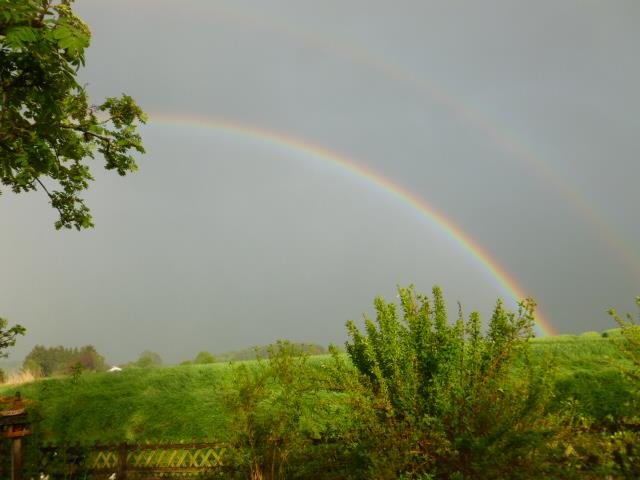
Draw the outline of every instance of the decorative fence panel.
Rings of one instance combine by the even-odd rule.
[[[227,445],[216,443],[191,441],[178,443],[164,442],[105,445],[97,445],[85,447],[75,446],[64,447],[56,446],[47,446],[42,449],[41,471],[52,478],[58,478],[119,479],[185,478],[209,474],[220,474],[234,470],[224,463],[225,455],[228,449]]]

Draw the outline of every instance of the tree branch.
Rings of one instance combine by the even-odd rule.
[[[101,135],[82,128],[76,125],[66,125],[62,124],[61,127],[65,129],[72,130],[97,138],[110,144],[111,144],[111,138],[107,136]]]
[[[53,197],[41,180],[40,180],[38,176],[37,178],[36,176],[35,181],[37,181],[48,196],[52,201],[53,199]]]

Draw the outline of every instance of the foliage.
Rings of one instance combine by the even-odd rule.
[[[71,444],[115,443],[124,441],[169,440],[176,442],[185,439],[209,437],[212,441],[226,441],[227,435],[228,413],[212,392],[221,391],[230,380],[229,365],[221,364],[199,366],[140,369],[126,369],[116,374],[107,372],[86,372],[82,374],[82,380],[76,384],[71,376],[49,378],[13,387],[0,388],[0,396],[11,396],[18,390],[41,409],[42,421],[37,424],[36,429],[43,441],[53,442],[57,444]]]
[[[85,368],[81,362],[76,362],[71,365],[70,370],[72,382],[75,385],[77,385],[83,372]]]
[[[268,345],[260,345],[233,351],[224,352],[216,355],[217,361],[224,362],[253,360],[257,358],[265,359],[269,357],[270,353],[273,348],[278,348],[277,344],[270,344]],[[326,349],[320,345],[312,343],[293,342],[287,341],[290,344],[295,348],[295,350],[308,355],[321,355],[326,353]]]
[[[102,371],[106,369],[105,364],[104,357],[98,353],[93,345],[87,345],[80,348],[75,347],[69,348],[61,346],[51,347],[46,347],[42,345],[36,345],[26,357],[23,364],[23,369],[31,372],[36,376],[41,375],[47,377],[57,374],[72,374],[74,371],[74,364],[78,368],[89,371]]]
[[[73,0],[0,0],[0,180],[15,193],[33,191],[40,188],[48,195],[51,205],[60,213],[55,228],[85,228],[93,226],[91,214],[80,195],[94,178],[87,160],[94,158],[96,151],[103,155],[105,168],[123,175],[138,169],[131,151],[144,152],[140,137],[136,131],[136,122],[145,122],[146,116],[130,96],[112,97],[95,106],[90,105],[86,89],[77,82],[76,74],[85,61],[85,50],[90,44],[90,29],[72,10]]]
[[[39,362],[32,358],[27,358],[23,363],[22,372],[28,372],[32,374],[34,378],[39,378],[44,376],[42,367]]]
[[[631,314],[627,313],[626,318],[621,317],[614,309],[609,310],[609,314],[616,322],[619,326],[621,335],[618,338],[617,344],[623,353],[630,359],[634,366],[634,370],[628,373],[637,381],[640,381],[640,295],[636,299],[636,304],[638,308],[638,320],[635,320]]]
[[[464,467],[469,458],[456,456],[442,423],[429,418],[430,424],[411,423],[389,416],[385,400],[353,366],[347,355],[323,356],[299,356],[295,350],[290,355],[274,350],[274,355],[284,357],[272,365],[269,359],[231,364],[222,363],[151,369],[131,368],[118,373],[84,373],[76,385],[71,377],[50,378],[13,387],[0,387],[0,395],[12,395],[18,390],[40,408],[42,418],[28,444],[37,438],[54,444],[161,440],[170,441],[208,437],[209,441],[230,442],[234,447],[225,452],[225,465],[236,465],[246,479],[257,464],[267,478],[271,471],[272,459],[282,461],[285,478],[412,478],[436,463],[450,468],[426,473],[434,478],[445,477],[455,469],[446,460],[457,458]],[[554,337],[531,340],[512,362],[512,374],[505,393],[514,392],[528,382],[529,362],[547,368],[546,357],[551,354],[556,365],[549,372],[556,389],[542,424],[525,419],[503,449],[493,449],[472,468],[485,470],[474,478],[605,478],[635,478],[640,461],[637,454],[639,423],[632,417],[637,408],[627,402],[633,386],[624,375],[614,376],[615,370],[624,370],[630,363],[615,347],[614,338],[588,338],[577,336],[558,340]],[[255,430],[256,451],[246,449],[248,424]],[[421,454],[425,465],[412,463]],[[515,454],[528,450],[520,461]],[[430,453],[439,455],[432,463]],[[619,404],[614,408],[601,402]],[[509,472],[497,469],[508,465]],[[505,416],[513,410],[507,405]]]
[[[347,430],[344,420],[351,418],[343,405],[342,397],[337,397],[329,390],[331,382],[321,368],[315,368],[309,364],[309,356],[294,344],[284,341],[280,341],[270,349],[269,359],[232,366],[232,380],[222,397],[232,418],[230,427],[232,445],[237,453],[236,463],[245,468],[247,478],[279,479],[284,478],[334,478],[344,478],[339,459],[346,449],[343,442],[336,442],[336,435]]]
[[[8,323],[7,319],[0,317],[0,358],[5,358],[9,355],[5,351],[6,349],[15,345],[16,339],[18,335],[23,335],[26,333],[26,329],[20,325],[15,325],[7,329]]]
[[[157,367],[162,366],[163,362],[162,358],[159,353],[146,350],[142,352],[137,360],[130,365],[141,368],[146,368]]]
[[[217,361],[214,355],[209,352],[205,351],[200,351],[196,356],[193,362],[195,364],[207,364],[214,363]]]
[[[633,407],[634,387],[633,383],[624,373],[633,365],[617,346],[619,334],[610,332],[607,336],[578,336],[566,335],[532,339],[530,346],[532,361],[538,363],[545,361],[552,363],[551,379],[553,384],[554,399],[548,407],[553,412],[561,412],[565,401],[578,401],[581,413],[589,417],[597,424],[605,423],[625,417]]]
[[[496,305],[486,334],[482,332],[479,315],[474,311],[465,322],[461,310],[456,322],[449,325],[444,299],[438,286],[433,289],[433,299],[414,293],[413,287],[398,289],[402,313],[400,320],[395,303],[386,304],[380,297],[375,302],[377,316],[375,321],[365,317],[365,332],[361,332],[352,321],[346,323],[352,341],[346,345],[350,359],[361,374],[361,383],[371,390],[377,401],[377,418],[387,433],[382,437],[367,439],[373,469],[380,478],[395,478],[399,474],[418,475],[431,474],[440,477],[477,478],[482,471],[483,478],[502,478],[511,470],[532,473],[531,453],[548,433],[543,414],[547,392],[544,375],[530,363],[528,349],[533,327],[535,303],[530,299],[520,302],[517,313],[507,312],[500,301]],[[514,361],[520,359],[519,373],[515,371]]]

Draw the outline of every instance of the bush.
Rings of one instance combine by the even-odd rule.
[[[213,356],[210,352],[204,351],[200,351],[196,356],[193,362],[195,364],[209,364],[216,363],[216,359],[214,355]]]
[[[629,359],[633,362],[634,370],[628,373],[635,381],[640,381],[640,295],[636,299],[636,303],[639,312],[638,317],[639,320],[635,320],[629,312],[623,319],[614,309],[609,310],[609,314],[619,326],[620,330],[620,335],[616,337],[616,344]]]
[[[259,359],[232,367],[232,381],[222,395],[223,401],[229,411],[231,439],[235,454],[233,461],[244,474],[244,478],[278,479],[283,478],[348,478],[345,472],[354,470],[348,458],[350,446],[341,433],[352,430],[349,425],[350,415],[331,388],[332,382],[322,366],[313,366],[308,363],[308,356],[297,346],[287,341],[279,341],[270,351],[268,360]]]
[[[413,287],[398,289],[402,314],[400,320],[396,304],[375,299],[376,321],[365,317],[365,329],[362,333],[351,320],[347,325],[351,341],[346,344],[347,353],[360,375],[360,383],[375,399],[376,421],[372,423],[378,433],[361,438],[361,447],[366,450],[371,474],[378,478],[417,477],[430,474],[436,478],[531,478],[540,465],[536,457],[552,429],[543,414],[549,389],[541,372],[533,367],[528,356],[529,340],[532,336],[535,303],[530,298],[521,302],[516,313],[505,310],[500,300],[495,307],[487,333],[483,335],[479,315],[474,311],[465,322],[460,308],[457,322],[449,324],[443,296],[438,286],[433,289],[433,299],[414,293]]]
[[[146,368],[157,367],[162,366],[163,362],[162,357],[158,353],[147,350],[144,350],[140,355],[138,359],[130,365],[132,365],[141,368]]]

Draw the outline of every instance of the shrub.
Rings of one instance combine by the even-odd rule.
[[[210,352],[204,351],[200,351],[196,356],[193,362],[195,364],[208,364],[215,363],[216,359],[214,355],[213,356]]]
[[[157,367],[162,366],[163,362],[162,357],[158,353],[146,350],[141,353],[139,357],[132,365],[141,368],[146,368]]]
[[[640,296],[635,298],[639,313],[639,320],[635,320],[631,314],[627,313],[624,319],[613,309],[609,310],[609,314],[620,327],[620,334],[616,339],[616,344],[634,364],[634,370],[628,373],[631,377],[640,382]]]
[[[553,431],[542,416],[548,392],[544,376],[531,365],[528,354],[529,340],[533,335],[535,303],[530,298],[521,302],[516,313],[506,311],[501,301],[497,302],[486,333],[482,332],[480,317],[474,311],[465,322],[460,307],[457,321],[450,325],[441,289],[433,287],[433,301],[427,296],[415,294],[413,287],[398,289],[402,314],[399,318],[396,304],[384,302],[380,297],[375,300],[376,321],[365,317],[365,329],[362,333],[351,320],[347,325],[351,341],[346,344],[347,353],[360,374],[361,384],[374,395],[378,429],[385,433],[361,439],[368,456],[371,472],[378,478],[396,478],[400,475],[415,476],[431,474],[439,478],[526,478],[532,476],[539,465],[534,461],[547,436]]]
[[[349,423],[350,415],[342,407],[339,396],[331,391],[331,380],[321,366],[313,366],[308,363],[309,356],[293,343],[280,341],[270,349],[268,360],[259,358],[255,361],[232,366],[232,381],[222,395],[223,401],[229,411],[231,439],[236,454],[233,461],[248,478],[278,479],[283,478],[347,478],[345,469],[352,471],[352,466],[345,458],[349,451],[349,444],[342,436],[341,432],[350,430]]]

